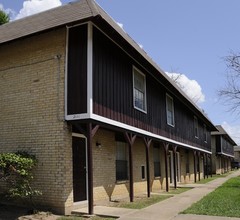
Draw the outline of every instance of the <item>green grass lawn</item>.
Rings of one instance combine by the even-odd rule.
[[[135,209],[141,209],[149,206],[162,201],[171,197],[175,194],[179,194],[191,189],[193,188],[189,187],[179,187],[181,188],[173,189],[175,188],[170,188],[169,192],[162,192],[161,195],[152,194],[150,198],[144,197],[136,197],[134,201],[135,202],[128,202],[130,201],[124,202],[114,203],[113,206],[117,207]]]
[[[222,178],[225,177],[231,173],[226,173],[228,174],[218,175],[216,174],[212,175],[212,178],[209,174],[209,177],[204,179],[200,179],[202,180],[196,182],[196,184],[204,184],[209,182],[218,178]]]
[[[181,213],[188,214],[210,215],[215,216],[240,217],[240,177],[236,177],[229,180],[219,187],[214,191],[207,195],[202,199],[198,202],[192,205],[191,207]]]
[[[128,201],[124,202],[124,201],[113,203],[112,206],[117,207],[135,209],[141,209],[146,207],[164,200],[173,196],[172,194],[178,194],[186,191],[193,188],[187,187],[180,187],[182,188],[173,189],[175,188],[170,188],[169,193],[167,191],[165,195],[151,195],[151,197],[150,198],[144,197],[135,197],[135,201],[131,203],[131,202]],[[114,218],[111,218],[96,216],[88,218],[80,216],[63,216],[65,217],[61,217],[57,220],[84,220],[88,219],[93,220],[114,220]]]
[[[169,192],[164,192],[167,194],[178,194],[182,193],[191,189],[193,189],[193,187],[178,187],[177,189],[171,188],[170,188]]]
[[[166,199],[172,197],[172,195],[153,195],[149,198],[145,197],[146,198],[139,198],[134,200],[136,201],[132,202],[123,202],[113,205],[116,207],[126,208],[135,209],[141,209],[151,205],[157,203]]]

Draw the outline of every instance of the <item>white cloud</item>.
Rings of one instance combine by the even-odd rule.
[[[123,29],[123,24],[122,23],[116,22],[117,23],[119,27]]]
[[[115,21],[120,28],[125,32],[124,27],[124,25],[122,23],[118,22]],[[143,45],[138,43],[137,43],[141,49],[143,49]]]
[[[143,45],[138,43],[139,47],[142,49],[143,49]]]
[[[1,3],[0,6],[0,10],[4,11],[5,13],[9,15],[11,21],[14,16],[15,18],[16,12],[15,11],[9,8],[5,9],[3,5]]]
[[[176,82],[176,83],[186,94],[190,99],[197,104],[203,103],[205,100],[205,96],[202,91],[201,87],[197,81],[189,79],[186,75],[178,73],[170,73],[166,72],[171,79]]]
[[[224,122],[223,121],[222,126],[233,140],[239,145],[240,145],[240,125],[235,125],[233,126],[227,123],[228,122]]]
[[[15,19],[19,19],[33,14],[37,13],[62,5],[61,1],[59,0],[25,0],[23,3],[23,7],[19,12],[15,18]]]

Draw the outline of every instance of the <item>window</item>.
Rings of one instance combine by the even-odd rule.
[[[116,179],[117,181],[126,180],[128,179],[128,159],[127,161],[128,155],[128,151],[127,144],[125,142],[121,142],[117,141],[116,144]]]
[[[160,150],[159,146],[154,146],[153,151],[154,168],[154,177],[159,177],[161,176],[160,163]]]
[[[204,123],[204,128],[203,133],[204,137],[204,141],[207,142],[207,129],[205,124]]]
[[[198,121],[197,117],[194,116],[194,134],[197,139],[198,137],[198,132],[199,134],[198,129]]]
[[[134,103],[134,107],[139,110],[146,112],[146,86],[145,75],[141,73],[138,69],[134,68],[133,69],[133,85]]]
[[[145,178],[145,166],[143,164],[141,167],[141,175],[143,181]]]
[[[174,114],[174,107],[173,98],[167,94],[166,95],[166,106],[167,120],[167,124],[173,126],[175,125]]]

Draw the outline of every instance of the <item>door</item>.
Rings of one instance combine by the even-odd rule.
[[[73,171],[73,194],[74,202],[77,202],[87,200],[87,183],[86,176],[87,178],[86,159],[86,139],[81,137],[77,137],[73,136],[72,139],[72,151]]]

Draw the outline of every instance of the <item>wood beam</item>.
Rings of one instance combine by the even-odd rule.
[[[201,158],[200,150],[197,154],[198,166],[198,181],[200,181],[200,173],[201,175],[200,170],[200,156]]]
[[[174,187],[176,190],[177,186],[177,171],[176,156],[177,146],[173,146],[173,163],[174,171],[173,169],[174,173]]]
[[[146,163],[147,179],[147,197],[150,197],[150,170],[149,155],[149,150],[152,140],[153,139],[147,138],[144,137],[143,139],[144,141],[146,153]]]
[[[169,191],[169,187],[168,174],[168,158],[169,148],[169,144],[167,143],[163,143],[164,147],[165,164],[165,171],[166,185],[166,189],[167,193]]]
[[[205,180],[206,178],[206,155],[204,152],[203,157],[203,174]]]
[[[124,132],[124,135],[127,142],[129,146],[129,190],[130,198],[130,202],[133,202],[134,198],[134,194],[133,181],[133,158],[132,154],[133,156],[132,149],[133,145],[136,138],[136,135],[134,135],[130,133]]]
[[[197,153],[195,149],[193,153],[194,153],[194,181],[196,184],[197,180],[197,174],[196,161],[196,155]]]
[[[206,156],[206,175],[208,179],[209,171],[209,163],[208,165],[209,158],[208,160],[209,157],[207,153]]]
[[[210,175],[212,178],[212,155],[210,155]]]
[[[92,123],[88,123],[87,126],[85,133],[85,134],[87,138],[87,155],[88,161],[87,159],[88,169],[88,212],[91,216],[93,213],[93,204],[94,206],[93,197],[93,164],[92,147],[92,142],[93,138],[97,131],[99,127],[99,125],[95,125],[95,127],[92,126]]]

